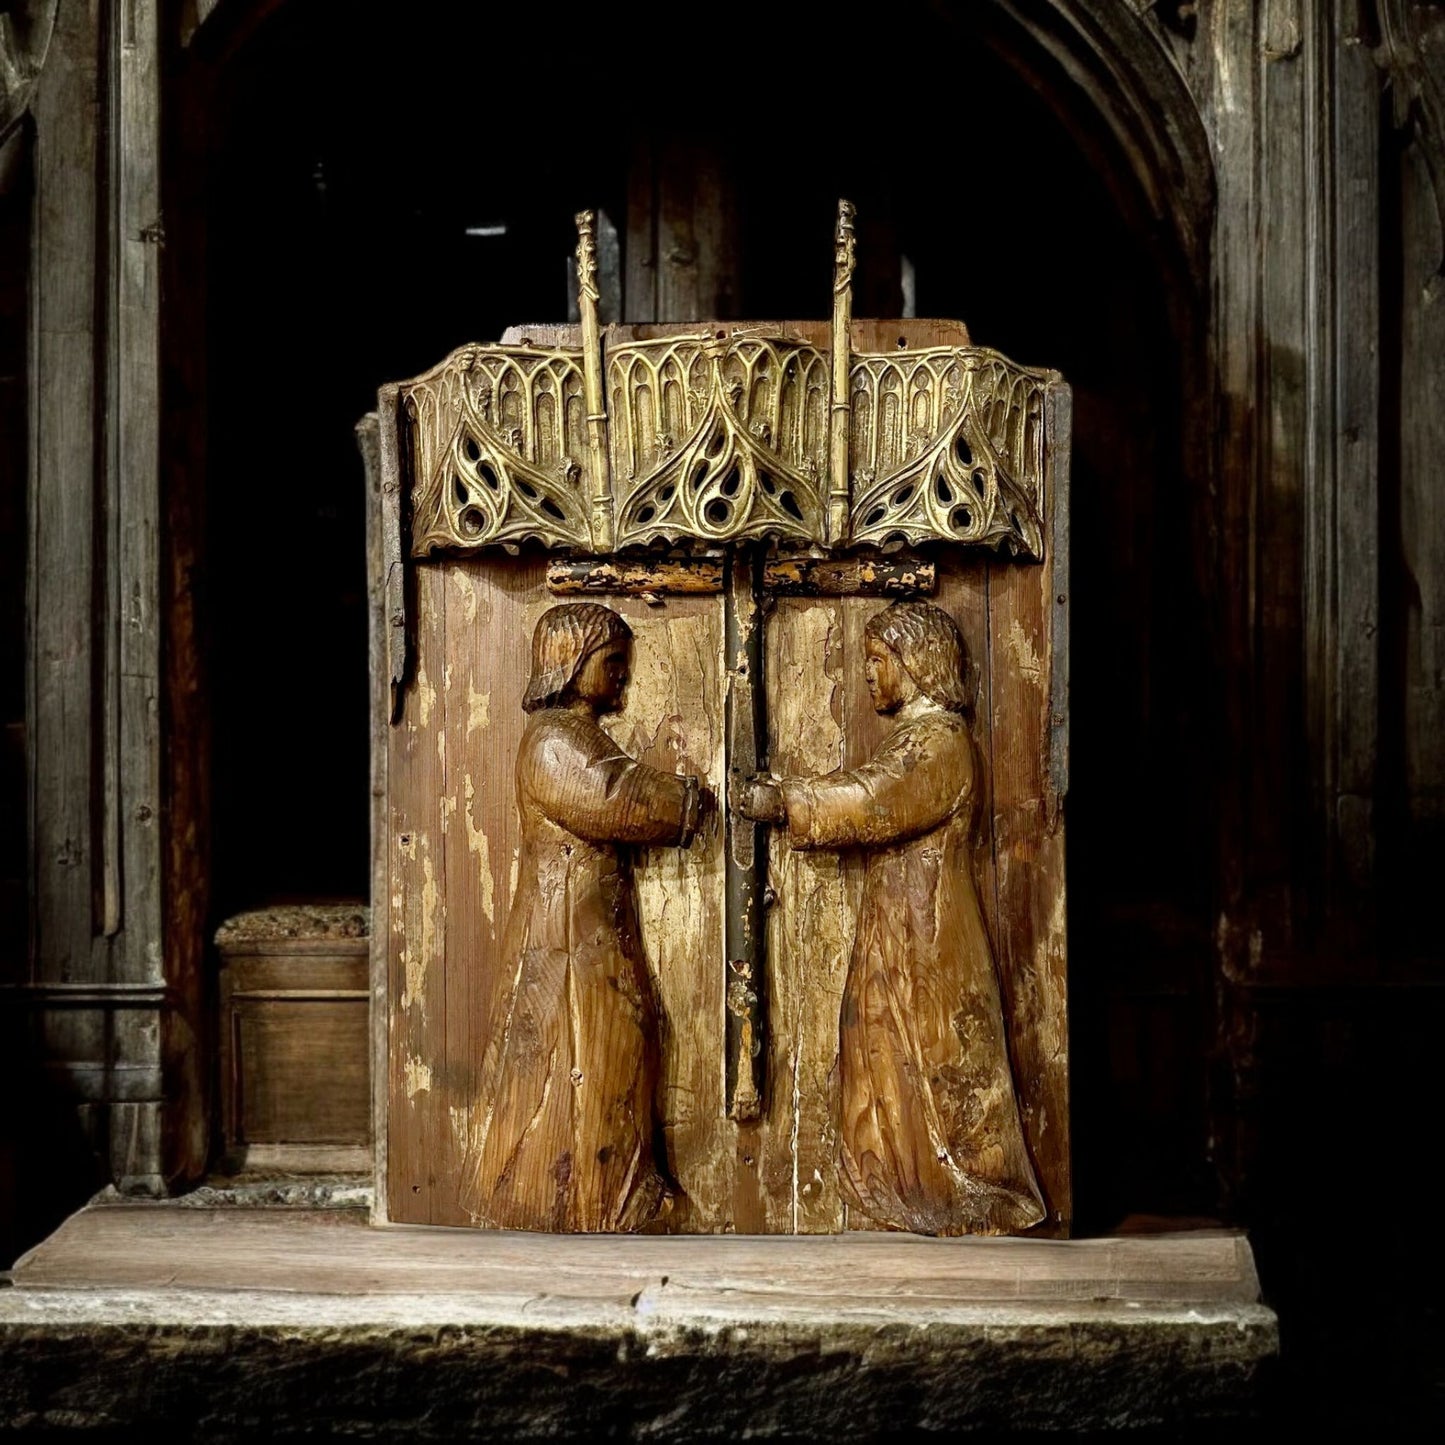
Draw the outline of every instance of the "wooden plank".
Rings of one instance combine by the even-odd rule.
[[[107,685],[116,703],[114,787],[106,787],[118,810],[113,830],[106,828],[105,896],[115,896],[119,911],[102,910],[101,930],[122,929],[122,947],[113,972],[133,982],[163,982],[166,961],[153,943],[162,937],[161,823],[159,386],[161,157],[158,0],[136,0],[111,12],[108,40],[110,173],[107,287],[112,310],[107,323],[107,391],[104,486],[114,517],[114,552],[107,560]],[[117,1176],[123,1187],[138,1180],[163,1193],[167,1172],[191,1173],[205,1167],[205,1106],[199,1044],[192,1030],[171,1029],[166,1040],[174,1079],[168,1092],[174,1153],[169,1160],[127,1145],[128,1164]],[[161,1064],[161,1040],[157,1017],[130,1011],[111,1020],[112,1047],[120,1057]],[[158,1097],[151,1106],[158,1116],[163,1104]]]
[[[714,595],[722,593],[724,564],[721,558],[700,557],[634,561],[611,558],[567,558],[548,563],[547,582],[549,591],[560,596],[583,595],[635,595],[658,598],[675,595]]]
[[[440,718],[434,730],[443,772],[441,830],[447,841],[441,870],[442,910],[438,925],[444,937],[440,972],[431,983],[431,996],[442,1003],[441,1051],[418,1053],[417,1068],[431,1071],[425,1081],[414,1074],[406,1086],[418,1107],[426,1107],[428,1162],[436,1174],[429,1217],[433,1223],[467,1223],[455,1200],[471,1138],[469,1126],[478,1091],[477,1070],[481,1060],[488,999],[508,910],[498,907],[497,862],[506,858],[504,831],[484,816],[489,792],[510,791],[511,767],[496,742],[502,729],[494,725],[491,710],[497,664],[508,654],[523,651],[520,637],[508,648],[494,632],[490,593],[475,566],[458,563],[433,570],[443,591],[446,616],[439,667],[427,666],[437,681]]]
[[[167,244],[159,248],[160,290],[167,297],[160,390],[166,401],[165,444],[161,449],[160,580],[164,809],[159,819],[164,853],[161,946],[171,1006],[161,1014],[162,1049],[171,1069],[169,1088],[192,1105],[167,1132],[168,1167],[184,1178],[197,1177],[207,1164],[212,1145],[213,1051],[209,1043],[213,976],[207,965],[211,912],[211,706],[205,682],[205,600],[195,582],[205,574],[208,358],[204,296],[196,281],[207,274],[206,187],[211,176],[206,97],[215,76],[200,61],[170,74],[163,151],[166,157]]]
[[[1247,1242],[1240,1233],[1218,1231],[1074,1241],[985,1239],[933,1240],[910,1235],[858,1234],[809,1239],[727,1237],[707,1242],[664,1236],[587,1236],[365,1227],[365,1211],[245,1210],[115,1205],[86,1208],[16,1264],[15,1290],[208,1289],[366,1295],[485,1294],[491,1297],[626,1301],[666,1277],[666,1287],[694,1300],[725,1298],[763,1308],[792,1300],[823,1316],[845,1306],[859,1310],[992,1302],[1039,1304],[1090,1301],[1254,1303],[1260,1294]]]
[[[731,157],[718,147],[700,149],[688,138],[664,132],[656,142],[656,320],[665,321],[727,320],[737,316],[741,288],[740,221]]]
[[[30,640],[27,697],[31,813],[30,858],[34,904],[31,968],[36,981],[56,983],[92,981],[96,818],[92,810],[95,539],[97,212],[100,47],[97,16],[86,6],[71,2],[60,7],[46,67],[38,80],[32,106],[35,130],[29,376],[30,388],[28,494],[27,616]],[[56,1080],[72,1095],[95,1095],[102,1081],[96,1066],[105,1055],[105,1015],[101,1009],[41,1012],[36,1021],[37,1046],[64,1070]]]
[[[431,1222],[436,1207],[435,1188],[445,1142],[428,1107],[427,1071],[444,1058],[446,937],[443,892],[445,876],[445,759],[437,744],[444,736],[439,689],[445,664],[445,574],[439,567],[414,568],[416,674],[404,697],[402,720],[392,732],[388,768],[389,835],[391,852],[388,1008],[390,1019],[388,1130],[388,1218],[412,1222]]]
[[[684,1194],[663,1226],[672,1231],[721,1232],[734,1224],[729,1207],[735,1159],[724,1094],[724,926],[722,818],[715,814],[707,830],[687,848],[659,847],[638,850],[634,864],[641,937],[663,1007],[663,1078],[659,1098],[669,1163]],[[676,597],[659,609],[638,598],[615,599],[611,604],[634,629],[633,674],[622,714],[603,723],[622,749],[655,769],[702,777],[721,799],[725,759],[723,603],[716,597]]]
[[[1051,688],[1052,561],[1036,566],[990,565],[988,587],[994,855],[998,899],[995,942],[1015,1083],[1024,1129],[1052,1227],[1066,1231],[1070,1220],[1066,920],[1062,815],[1050,809]]]
[[[1325,824],[1335,841],[1340,878],[1357,891],[1373,884],[1379,697],[1380,500],[1379,495],[1380,415],[1380,74],[1369,48],[1369,28],[1358,0],[1338,6],[1336,24],[1329,27],[1334,77],[1328,143],[1333,173],[1328,268],[1334,279],[1334,308],[1327,320],[1333,333],[1332,364],[1322,368],[1330,395],[1319,425],[1327,434],[1320,440],[1332,447],[1335,488],[1326,543],[1333,579],[1331,674],[1310,684],[1316,699],[1333,708],[1333,791]]]
[[[368,662],[369,673],[370,877],[371,920],[368,944],[369,1038],[373,1188],[373,1221],[384,1224],[388,1210],[387,1149],[390,1076],[388,1062],[390,1011],[388,1001],[388,955],[392,933],[388,798],[388,771],[392,710],[387,608],[388,580],[384,495],[389,485],[391,495],[399,496],[395,387],[389,388],[379,396],[378,412],[365,415],[357,425],[356,434],[363,465],[367,575]],[[383,457],[381,426],[389,427],[391,439]]]
[[[1403,283],[1407,294],[1419,297],[1418,305],[1405,308],[1400,408],[1406,423],[1401,429],[1399,532],[1403,569],[1417,591],[1404,619],[1405,643],[1398,682],[1404,734],[1404,788],[1413,845],[1424,858],[1430,837],[1440,838],[1445,811],[1445,679],[1445,545],[1445,490],[1439,486],[1439,458],[1445,454],[1445,409],[1438,404],[1445,391],[1445,289],[1437,280],[1443,244],[1432,179],[1419,141],[1406,148],[1402,163],[1402,210]],[[1434,924],[1428,912],[1420,918],[1420,956],[1429,957]]]
[[[639,131],[634,138],[628,165],[625,256],[626,262],[620,321],[628,323],[657,322],[657,242],[655,145],[652,135]]]
[[[530,643],[537,616],[555,601],[544,590],[545,560],[536,558],[467,559],[437,572],[446,579],[448,619],[447,652],[438,672],[449,767],[446,802],[448,836],[445,984],[448,1020],[443,1054],[425,1057],[434,1070],[426,1094],[431,1136],[443,1141],[445,1167],[433,1205],[433,1223],[470,1224],[458,1200],[466,1154],[485,1110],[480,1073],[499,994],[511,986],[515,964],[503,958],[502,944],[520,867],[521,833],[515,798],[514,765],[526,720],[521,704],[530,670]]]
[[[839,1230],[844,1222],[837,1186],[835,1104],[832,1077],[838,1053],[838,1019],[852,943],[861,865],[858,859],[840,852],[791,850],[784,829],[770,828],[769,881],[776,899],[768,918],[770,1093],[766,1118],[756,1147],[764,1210],[759,1226],[769,1232],[815,1233]],[[858,652],[845,656],[847,615],[858,605],[842,599],[781,598],[767,624],[765,677],[768,699],[770,769],[778,776],[822,774],[852,762],[847,748],[863,746],[862,729],[849,729],[848,691],[856,682]]]
[[[762,587],[765,592],[783,595],[895,597],[901,598],[931,595],[936,587],[936,563],[931,559],[912,557],[822,558],[792,557],[768,560],[763,566]]]

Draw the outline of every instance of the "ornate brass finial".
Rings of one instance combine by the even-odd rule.
[[[599,552],[611,551],[615,540],[614,519],[603,376],[603,364],[598,315],[600,293],[597,282],[595,211],[585,210],[576,214],[575,221],[578,230],[577,271],[582,338],[582,353],[589,453],[589,479],[592,502],[591,516],[592,546]]]
[[[575,220],[579,240],[576,255],[579,292],[587,297],[595,304],[600,300],[600,293],[596,279],[596,212],[591,209],[576,213]]]
[[[835,294],[850,288],[855,265],[855,235],[853,222],[856,215],[856,207],[846,199],[840,199],[838,203],[837,221],[835,231],[835,277],[834,286]]]
[[[835,236],[835,265],[832,337],[832,389],[830,418],[829,485],[826,525],[828,543],[836,545],[846,540],[849,528],[850,496],[849,478],[851,413],[850,400],[851,358],[850,354],[851,286],[855,262],[854,205],[845,199],[839,199]]]

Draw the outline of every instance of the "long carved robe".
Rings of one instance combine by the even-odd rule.
[[[631,866],[625,845],[686,842],[697,819],[697,781],[659,772],[626,756],[592,718],[554,707],[533,714],[519,747],[515,773],[522,834],[518,889],[504,934],[498,995],[492,1012],[461,1202],[480,1222],[511,1228],[580,1232],[634,1230],[655,1214],[670,1188],[654,1152],[656,1092],[660,1068],[659,1009],[640,943]]]
[[[841,1189],[849,1204],[884,1226],[933,1234],[1012,1232],[1036,1224],[1045,1213],[1025,1144],[1012,1081],[996,970],[973,876],[971,856],[978,806],[974,749],[964,717],[919,697],[906,708],[868,765],[818,778],[783,781],[790,839],[794,848],[862,848],[869,851],[857,929],[842,1005],[839,1054]]]

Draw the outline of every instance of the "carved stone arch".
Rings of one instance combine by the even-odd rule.
[[[27,110],[50,46],[54,30],[58,0],[22,0],[0,14],[0,152],[4,149]],[[4,163],[0,161],[0,190],[4,189]]]
[[[1167,35],[1147,4],[1096,5],[1085,0],[999,0],[988,6],[951,4],[948,13],[959,24],[973,30],[1006,65],[1035,90],[1096,163],[1117,204],[1135,223],[1165,233],[1188,280],[1201,293],[1208,284],[1210,241],[1216,195],[1214,165],[1204,118]]]
[[[12,128],[24,113],[50,47],[50,38],[55,32],[55,13],[60,0],[23,0],[20,4],[7,7],[0,19],[0,145],[4,144]]]
[[[1411,131],[1430,179],[1440,226],[1440,249],[1436,259],[1437,274],[1445,271],[1445,22],[1432,10],[1428,19],[1422,9],[1403,0],[1381,0],[1378,11],[1380,43],[1375,57],[1388,77],[1395,127]]]

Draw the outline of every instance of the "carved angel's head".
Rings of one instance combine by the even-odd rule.
[[[966,711],[969,703],[965,676],[966,654],[963,640],[954,619],[945,611],[927,602],[897,602],[871,618],[865,628],[868,682],[877,711],[887,713],[895,711],[917,693],[921,693],[948,711]]]
[[[612,609],[590,601],[557,605],[540,617],[533,634],[531,677],[521,705],[529,713],[545,707],[562,706],[580,697],[594,712],[610,712],[619,709],[628,678],[632,632],[626,621]]]

